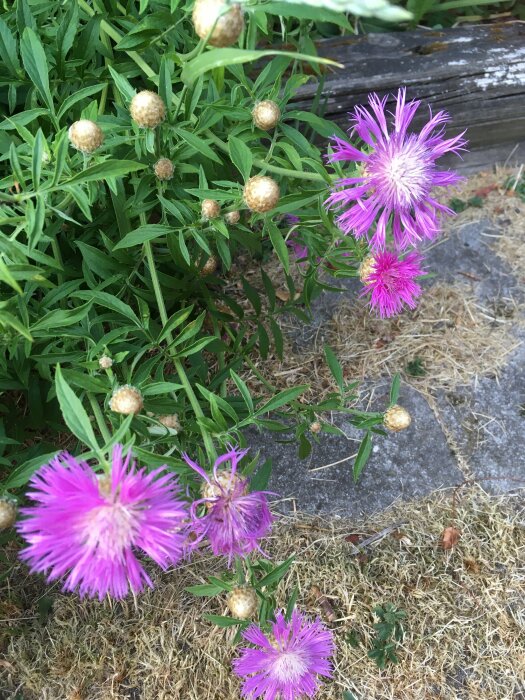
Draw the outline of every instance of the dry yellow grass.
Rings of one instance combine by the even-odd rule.
[[[281,521],[268,545],[276,561],[296,552],[296,563],[279,589],[282,605],[296,583],[301,589],[298,605],[314,616],[320,612],[310,590],[316,585],[332,605],[337,618],[332,624],[338,647],[334,679],[323,687],[319,700],[341,700],[343,690],[351,690],[358,700],[517,700],[525,689],[525,503],[522,497],[489,498],[479,489],[461,489],[454,522],[450,490],[418,503],[404,504],[362,523],[297,517]],[[5,584],[2,596],[4,657],[0,664],[0,687],[6,689],[6,697],[27,700],[238,700],[239,684],[230,671],[235,651],[230,644],[231,630],[222,630],[203,620],[203,612],[226,613],[224,599],[196,599],[183,592],[185,586],[203,582],[208,574],[219,572],[217,561],[204,556],[189,565],[158,577],[156,590],[122,603],[81,602],[73,595],[61,595],[56,588],[50,592],[27,576],[24,566],[17,564]],[[365,654],[373,631],[372,607],[390,601],[406,611],[406,636],[399,650],[400,663],[381,672]],[[386,537],[371,547],[365,560],[359,561],[345,537],[350,533],[370,534],[401,518],[405,522],[401,532]],[[439,547],[440,532],[453,522],[462,532],[458,545],[448,552]],[[38,621],[38,599],[45,594],[55,599],[47,624]],[[355,649],[346,640],[351,630],[362,640]]]

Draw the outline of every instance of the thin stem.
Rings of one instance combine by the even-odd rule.
[[[96,399],[92,393],[88,392],[87,395],[91,405],[95,419],[99,428],[101,434],[105,444],[107,445],[111,440],[111,436],[104,421],[104,419],[99,405]]]
[[[144,246],[145,254],[148,265],[160,316],[163,326],[167,325],[168,317],[155,265],[151,243],[150,241],[145,241]],[[175,356],[172,356],[172,361],[187,395],[190,404],[197,419],[204,418],[204,414],[187,375],[181,360]],[[213,442],[210,436],[204,427],[199,424],[200,429],[209,461],[214,462],[217,456]],[[166,335],[169,347],[173,341],[172,333]],[[140,220],[145,219],[143,213]]]
[[[312,181],[327,184],[327,180],[321,175],[317,173],[297,171],[272,165],[260,159],[254,158],[253,160],[253,164],[260,168],[286,177]],[[226,153],[229,153],[229,147],[210,130],[206,130],[204,133],[219,149]]]

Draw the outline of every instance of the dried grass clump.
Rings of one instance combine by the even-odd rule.
[[[281,603],[297,583],[301,592],[298,604],[312,615],[325,614],[311,588],[316,586],[329,602],[336,619],[328,623],[335,632],[338,649],[334,679],[319,693],[319,700],[341,700],[343,690],[350,689],[359,700],[419,700],[430,698],[449,700],[512,700],[525,685],[525,503],[520,497],[490,498],[478,489],[462,492],[453,522],[450,491],[416,504],[404,504],[362,523],[301,517],[281,521],[268,547],[275,560],[297,553],[296,563],[281,587]],[[27,700],[177,700],[238,700],[240,683],[231,675],[231,630],[220,630],[203,619],[203,612],[226,613],[225,600],[196,599],[183,592],[184,586],[202,582],[211,573],[217,573],[217,561],[204,557],[185,567],[158,577],[156,590],[124,603],[81,602],[73,595],[27,589],[35,579],[27,579],[25,569],[17,565],[8,580],[2,598],[19,612],[2,607],[11,633],[0,668],[0,687]],[[400,663],[381,672],[365,654],[373,632],[372,607],[385,602],[392,602],[407,612],[405,639],[399,651]],[[405,523],[401,529],[374,544],[365,557],[355,557],[353,545],[345,539],[350,533],[368,535],[401,518]],[[440,532],[452,523],[463,532],[455,548],[447,552],[439,547]],[[53,612],[45,625],[38,622],[38,598],[45,594],[54,596]],[[350,631],[362,641],[356,649],[346,642]]]

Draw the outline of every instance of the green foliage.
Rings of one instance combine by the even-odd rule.
[[[402,621],[406,618],[406,613],[390,603],[376,606],[373,611],[378,620],[374,625],[375,635],[372,641],[372,647],[368,652],[368,657],[374,660],[377,665],[380,669],[384,669],[388,662],[396,664],[399,660],[395,651],[399,642],[403,641],[404,633]]]

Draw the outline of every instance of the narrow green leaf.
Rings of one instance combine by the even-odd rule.
[[[344,388],[344,380],[343,371],[341,366],[335,354],[331,348],[327,345],[324,345],[324,350],[327,362],[331,372],[335,380],[340,391],[343,392]]]
[[[135,89],[133,87],[125,77],[121,75],[110,65],[107,65],[112,78],[118,90],[124,99],[126,103],[130,102],[136,93]]]
[[[165,236],[173,231],[172,227],[159,224],[146,224],[130,232],[114,246],[113,250],[123,249],[132,247],[143,244],[144,242],[153,240],[160,237]]]
[[[247,386],[243,380],[235,373],[233,369],[230,369],[230,375],[237,387],[242,396],[245,403],[250,413],[253,413],[254,407],[252,398],[249,390]]]
[[[134,161],[126,160],[107,160],[107,161],[93,165],[78,173],[76,175],[60,184],[60,187],[86,183],[87,182],[103,180],[112,177],[117,177],[126,175],[148,167],[146,165]]]
[[[60,407],[64,420],[68,427],[75,436],[95,452],[99,452],[99,447],[87,413],[83,407],[81,402],[67,383],[63,376],[59,365],[57,365],[55,375],[55,388]]]
[[[50,112],[54,115],[54,106],[49,84],[49,69],[45,52],[38,36],[30,27],[26,27],[23,33],[20,46],[22,59],[26,72],[37,89]]]
[[[390,392],[390,406],[396,404],[399,397],[400,385],[400,375],[396,374],[393,378],[391,387]]]
[[[275,584],[280,581],[290,568],[294,561],[296,555],[292,555],[285,561],[281,564],[276,567],[268,574],[261,579],[258,583],[259,588],[271,586]]]
[[[289,256],[288,249],[281,232],[275,224],[272,223],[268,226],[270,239],[277,255],[286,273],[289,273]]]
[[[353,466],[353,474],[354,482],[357,483],[370,455],[372,447],[372,442],[371,433],[367,432],[361,443],[360,447]]]
[[[17,45],[16,40],[9,28],[3,19],[0,17],[0,57],[3,63],[6,67],[13,77],[17,77],[21,71],[21,68],[18,56]]]
[[[215,596],[223,592],[222,588],[216,585],[212,584],[203,584],[186,587],[184,590],[196,596],[203,597],[208,597]]]
[[[4,310],[0,310],[0,325],[7,325],[11,327],[19,333],[28,340],[32,342],[33,339],[29,331],[21,321],[11,313]]]
[[[215,48],[200,54],[199,56],[189,61],[184,65],[181,76],[183,81],[188,84],[192,83],[201,75],[215,68],[241,64],[255,61],[268,56],[287,56],[299,61],[304,61],[309,63],[329,65],[342,68],[342,65],[332,60],[310,55],[295,52],[272,50],[247,50],[231,48]]]
[[[42,131],[39,127],[35,138],[32,153],[32,177],[33,185],[35,190],[39,189],[42,166],[42,156],[44,148],[44,136]]]
[[[4,261],[0,257],[0,280],[1,280],[8,285],[13,289],[20,295],[23,293],[21,288],[10,272],[8,267]]]
[[[286,404],[291,402],[303,393],[308,387],[308,385],[301,385],[289,388],[280,392],[260,408],[258,408],[254,415],[257,416],[263,415],[279,408]]]
[[[2,485],[5,490],[18,488],[26,484],[34,473],[36,471],[44,464],[48,463],[57,455],[57,451],[55,452],[39,455],[25,462],[14,469],[9,475],[6,480]]]
[[[137,316],[130,306],[123,302],[115,296],[103,291],[95,290],[91,290],[89,291],[82,291],[76,292],[72,295],[77,298],[89,301],[93,301],[94,303],[110,309],[130,320],[137,326],[142,328],[142,324]]]
[[[221,160],[203,138],[193,133],[180,128],[173,128],[172,130],[196,152],[201,154],[206,158],[219,164],[223,164]]]
[[[249,179],[251,173],[253,162],[253,157],[250,149],[241,139],[231,135],[228,140],[228,144],[231,160],[241,174],[245,181]]]
[[[105,84],[101,83],[100,84],[88,86],[77,91],[65,99],[60,108],[57,115],[58,120],[61,120],[63,116],[67,115],[70,122],[71,119],[70,111],[75,104],[101,91]]]

